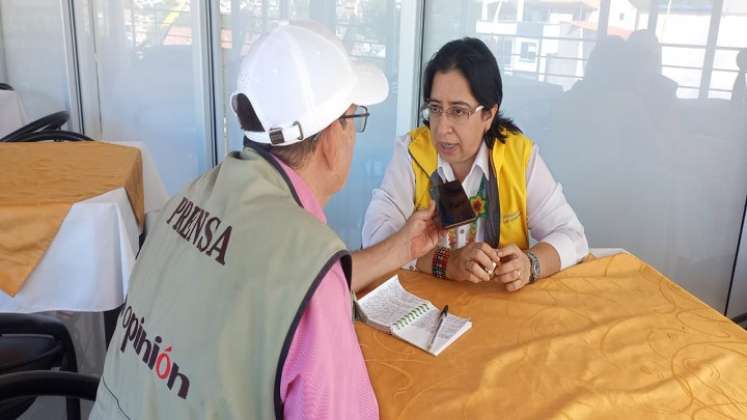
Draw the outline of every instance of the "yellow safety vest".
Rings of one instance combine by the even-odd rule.
[[[513,243],[522,249],[529,249],[528,236],[527,211],[526,198],[526,170],[533,146],[533,142],[521,133],[513,133],[509,132],[504,143],[496,140],[489,156],[491,165],[497,177],[497,186],[500,198],[500,212],[501,218],[499,246],[503,247]],[[427,208],[431,199],[429,191],[430,185],[430,176],[437,168],[438,157],[437,151],[432,142],[429,127],[420,126],[409,133],[411,140],[408,149],[412,159],[413,170],[415,177],[415,205],[417,209]]]

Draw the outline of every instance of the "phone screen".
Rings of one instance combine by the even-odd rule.
[[[476,215],[464,190],[461,184],[457,179],[431,188],[431,195],[437,204],[437,212],[442,228],[446,229],[472,222],[476,219]]]

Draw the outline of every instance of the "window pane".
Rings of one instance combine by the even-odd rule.
[[[63,32],[62,10],[59,3],[42,0],[1,0],[0,5],[0,27],[2,43],[0,50],[0,75],[5,72],[5,79],[0,81],[11,84],[20,97],[27,119],[26,123],[54,112],[71,109],[69,101],[65,51]]]
[[[661,71],[663,75],[675,82],[680,87],[699,88],[702,76],[702,71],[699,69],[689,69],[673,67],[663,66]]]
[[[711,84],[710,88],[727,91],[729,95],[734,87],[735,80],[737,76],[737,72],[717,71],[713,71],[711,78]]]
[[[662,64],[666,66],[679,66],[694,67],[700,69],[702,68],[704,62],[705,52],[705,48],[688,48],[672,46],[664,46],[661,48],[662,52]]]
[[[713,3],[709,0],[656,0],[657,10],[656,38],[639,30],[648,27],[650,11],[646,0],[611,0],[608,27],[609,38],[597,41],[598,11],[593,7],[601,2],[503,1],[450,2],[432,1],[426,6],[423,65],[447,41],[471,35],[483,39],[497,57],[504,81],[503,111],[535,142],[586,229],[591,247],[622,247],[644,259],[720,311],[725,304],[747,185],[747,131],[718,90],[709,92],[710,99],[698,99]],[[713,88],[727,88],[732,73],[715,71],[711,83]],[[536,58],[531,56],[530,41],[537,43]],[[739,28],[740,39],[744,38],[745,21]],[[717,66],[726,58],[716,55]]]
[[[737,61],[737,56],[738,50],[732,50],[718,49],[715,51],[714,62],[714,69],[719,70],[738,70]]]
[[[164,183],[170,193],[176,193],[211,166],[209,138],[204,128],[203,81],[200,71],[201,63],[198,23],[195,15],[197,0],[95,0],[93,4],[93,34],[97,51],[97,79],[86,82],[98,83],[102,139],[139,141],[146,142],[153,155]]]
[[[569,89],[583,74],[584,63],[596,37],[598,9],[589,2],[563,4],[556,1],[511,2],[493,1],[471,2],[454,2],[442,0],[429,2],[426,8],[427,18],[425,23],[424,56],[425,62],[443,44],[453,39],[466,35],[480,38],[491,48],[505,74],[512,77],[505,77],[505,90],[513,89],[513,81],[523,86],[530,80],[547,82],[558,87],[560,91]]]
[[[745,29],[747,26],[747,1],[740,0],[728,0],[724,2],[724,7],[719,27],[719,31],[717,41],[717,45],[721,47],[732,47],[743,48],[747,47],[747,36],[745,36]]]
[[[241,148],[243,136],[229,103],[230,96],[234,91],[241,56],[258,36],[270,29],[281,19],[295,19],[312,18],[330,28],[341,40],[355,60],[374,64],[383,70],[389,82],[390,92],[385,102],[369,107],[370,116],[364,133],[357,134],[356,147],[350,174],[345,188],[333,197],[326,209],[329,223],[352,250],[360,247],[363,215],[371,197],[371,190],[378,186],[391,155],[396,132],[395,125],[397,110],[400,15],[401,2],[393,0],[365,0],[353,2],[300,0],[282,1],[258,1],[249,3],[236,0],[223,0],[221,4],[221,21],[223,37],[222,53],[224,87],[222,92],[228,150]]]
[[[699,89],[697,88],[691,88],[679,87],[677,90],[677,96],[678,98],[687,99],[697,99],[699,95]]]
[[[656,0],[658,4],[658,17],[656,31],[660,41],[664,44],[685,44],[702,46],[706,45],[713,4],[713,0]]]

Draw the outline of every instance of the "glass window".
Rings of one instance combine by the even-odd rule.
[[[98,86],[99,113],[102,139],[140,141],[147,144],[153,156],[165,185],[170,193],[176,193],[211,166],[211,141],[205,128],[206,110],[204,106],[205,80],[202,75],[201,35],[196,0],[91,0],[93,26],[81,25],[82,30],[89,30],[96,47],[96,57],[85,57],[94,62],[95,72],[82,82],[89,86]]]
[[[734,60],[736,47],[744,47],[745,13],[731,15],[726,5],[718,38],[722,49],[715,52],[714,66],[730,71],[712,71],[710,98],[700,98],[706,55],[713,1],[699,0],[653,1],[657,16],[654,36],[645,32],[651,17],[649,0],[611,0],[606,38],[597,35],[600,2],[518,1],[485,0],[473,2],[432,1],[425,10],[424,59],[422,66],[440,46],[453,39],[471,35],[483,39],[497,56],[504,82],[504,101],[501,108],[538,146],[541,153],[585,227],[591,247],[622,247],[642,258],[719,310],[724,308],[741,219],[747,175],[747,133],[741,117],[733,113],[726,94],[736,74],[730,60]],[[530,40],[537,43],[535,63],[526,62],[532,55]],[[508,49],[507,39],[515,43]]]
[[[719,24],[719,30],[717,38],[717,45],[720,47],[743,48],[747,48],[747,36],[745,36],[745,28],[747,24],[747,2],[736,0],[725,0],[721,17]]]
[[[0,27],[2,44],[0,46],[0,74],[6,76],[0,82],[9,83],[19,95],[28,122],[52,113],[64,110],[71,111],[70,99],[68,90],[71,83],[68,79],[66,68],[67,64],[65,38],[60,2],[17,0],[2,0],[0,4]]]
[[[276,25],[279,20],[312,18],[327,26],[338,36],[354,59],[373,64],[384,70],[391,89],[388,97],[383,103],[368,107],[370,115],[365,133],[357,135],[356,146],[350,175],[344,189],[333,197],[325,210],[330,224],[352,250],[360,247],[363,216],[371,197],[371,190],[378,186],[386,166],[391,157],[394,139],[398,135],[395,131],[397,113],[410,110],[397,110],[400,19],[401,2],[397,0],[320,1],[308,0],[264,1],[253,1],[223,0],[220,4],[222,43],[221,56],[223,81],[222,96],[226,141],[229,150],[241,148],[243,136],[230,106],[229,99],[234,90],[241,57],[256,38]]]
[[[521,54],[520,56],[522,61],[525,62],[535,63],[537,56],[537,43],[533,42],[521,41]]]

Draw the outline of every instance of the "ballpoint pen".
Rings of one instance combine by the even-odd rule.
[[[432,336],[427,347],[429,352],[431,352],[435,339],[440,331],[444,321],[448,315],[448,305],[445,305],[439,316],[438,323]]]

